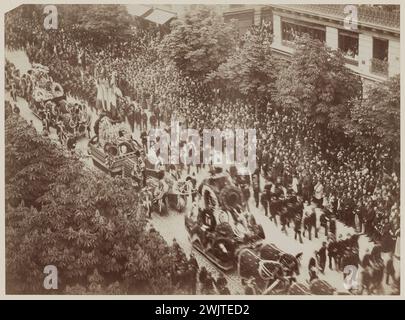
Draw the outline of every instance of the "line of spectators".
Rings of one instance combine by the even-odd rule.
[[[125,97],[118,102],[121,118],[128,118],[133,126],[144,123],[141,109],[153,110],[152,127],[161,120],[167,123],[174,119],[181,121],[191,128],[256,128],[258,135],[258,163],[267,180],[275,184],[278,178],[286,189],[292,188],[308,202],[313,198],[322,206],[328,208],[336,218],[366,234],[376,241],[381,241],[384,251],[394,251],[395,243],[399,238],[399,174],[393,170],[389,158],[390,150],[378,143],[366,147],[354,144],[350,139],[327,132],[320,133],[313,125],[293,112],[278,109],[270,104],[260,108],[251,100],[229,97],[223,87],[206,84],[184,76],[170,64],[165,65],[156,52],[160,35],[141,31],[136,36],[136,41],[108,39],[101,43],[91,40],[95,35],[84,35],[77,29],[44,31],[38,20],[14,17],[6,20],[6,43],[9,48],[24,48],[31,61],[48,65],[53,79],[61,83],[66,92],[85,100],[95,107],[96,91],[96,80],[94,76],[103,68],[106,74],[116,73],[118,86]]]

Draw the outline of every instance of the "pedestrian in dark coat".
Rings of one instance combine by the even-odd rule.
[[[156,121],[156,117],[153,113],[151,116],[150,114],[149,122],[150,120],[150,124],[152,128],[156,128],[157,120]]]
[[[366,252],[363,257],[362,262],[361,264],[364,269],[371,267],[371,265],[370,261],[371,257],[370,250],[368,249],[366,249]]]
[[[308,236],[309,240],[311,240],[312,234],[312,226],[310,213],[307,211],[305,212],[304,213],[303,219],[303,223],[304,229],[303,234],[304,238],[307,230],[308,232]]]
[[[316,259],[317,251],[315,251],[314,256],[311,258],[310,258],[308,266],[309,280],[311,282],[313,280],[318,278],[317,271],[317,263]]]
[[[284,206],[281,211],[280,213],[280,217],[281,231],[288,235],[286,227],[287,225],[288,211],[286,207]]]
[[[147,148],[148,150],[147,145],[147,135],[146,131],[143,131],[140,136],[142,143],[143,147],[146,153],[148,151]]]
[[[324,273],[326,262],[326,255],[327,245],[325,241],[324,243],[323,241],[322,246],[319,250],[318,249],[317,256],[319,263],[319,270],[323,273]]]
[[[224,295],[229,295],[230,293],[230,292],[227,286],[227,281],[225,277],[224,277],[221,273],[215,282],[215,285],[219,294]]]
[[[296,212],[294,219],[294,233],[295,231],[294,238],[295,240],[299,239],[300,243],[304,243],[303,242],[301,234],[302,217],[302,213],[298,212]]]
[[[255,295],[256,293],[256,283],[254,277],[252,277],[246,281],[242,281],[242,285],[243,283],[245,286],[245,295]]]
[[[269,216],[269,212],[271,215],[271,208],[270,210],[271,203],[273,200],[271,197],[271,187],[272,187],[271,183],[266,183],[264,187],[263,194],[262,192],[261,198],[261,202],[265,210],[265,215],[268,216]]]
[[[215,280],[210,272],[207,272],[207,275],[204,282],[202,282],[202,293],[205,294],[214,294],[215,292],[214,286]]]
[[[201,269],[200,273],[199,274],[199,280],[202,285],[205,281],[207,277],[208,273],[207,269],[205,269],[207,268],[203,266]]]
[[[141,110],[139,106],[135,106],[137,107],[134,107],[134,115],[135,125],[137,129],[142,130],[142,125]]]
[[[256,205],[256,207],[257,209],[259,205],[260,189],[260,176],[258,170],[256,170],[252,177],[252,181],[254,197]]]
[[[270,220],[274,222],[276,226],[278,225],[277,220],[277,215],[280,214],[281,210],[281,201],[274,196],[270,198],[271,199],[269,207],[270,213]]]
[[[312,208],[312,211],[310,215],[310,223],[313,229],[314,229],[315,237],[316,238],[318,238],[318,229],[316,223],[317,222],[315,208]]]
[[[231,294],[229,288],[227,286],[223,286],[219,291],[218,289],[219,294],[222,295],[229,295]]]
[[[328,232],[330,220],[329,218],[328,211],[327,213],[325,209],[325,212],[321,214],[320,219],[320,226],[324,228],[324,234],[327,235],[328,235]]]
[[[342,260],[345,250],[345,239],[344,241],[342,235],[339,235],[339,238],[336,243],[336,256],[337,266],[337,270],[342,270]]]
[[[134,132],[135,126],[135,106],[132,104],[130,104],[128,109],[128,113],[127,116],[129,124],[130,124],[131,132]]]
[[[389,285],[389,283],[390,277],[395,283],[395,272],[394,265],[393,254],[391,251],[390,256],[386,264],[386,269],[385,267],[386,275],[386,284]]]
[[[160,112],[161,114],[159,106],[156,106],[154,109],[154,114],[157,122],[157,126],[160,127],[160,119],[161,121]]]
[[[334,262],[336,270],[337,268],[338,270],[337,257],[337,250],[338,252],[337,244],[335,240],[331,240],[330,242],[329,240],[328,248],[327,248],[329,260],[329,269],[333,270],[332,265],[332,259]]]
[[[197,292],[197,278],[198,270],[194,268],[191,264],[188,264],[187,267],[187,271],[186,275],[187,275],[185,280],[188,282],[188,286],[191,294],[195,295]]]
[[[329,230],[335,237],[336,235],[336,218],[333,216],[331,216],[329,222]]]
[[[143,110],[142,109],[141,118],[141,130],[142,130],[146,131],[148,126],[147,124],[148,120],[148,118],[147,113]]]

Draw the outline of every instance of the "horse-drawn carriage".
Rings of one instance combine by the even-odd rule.
[[[31,109],[36,116],[43,121],[47,121],[48,127],[54,127],[57,131],[57,133],[60,138],[68,136],[77,138],[85,136],[87,128],[90,126],[91,119],[90,115],[87,111],[87,107],[84,105],[76,103],[69,103],[62,99],[53,99],[43,103],[31,105]]]
[[[137,164],[141,154],[142,147],[137,141],[133,140],[131,134],[123,127],[118,124],[113,124],[112,122],[107,116],[101,115],[99,119],[96,122],[95,132],[99,133],[88,142],[88,152],[93,161],[94,165],[113,176],[118,175],[123,175],[128,166],[131,172],[134,165]]]
[[[164,168],[158,165],[154,165],[145,157],[146,170],[145,168],[146,182],[146,186],[151,192],[153,196],[151,200],[152,204],[152,210],[160,214],[167,214],[169,209],[179,212],[183,212],[185,210],[187,203],[187,198],[191,196],[194,192],[192,185],[187,178],[185,180],[175,175],[169,173],[164,170]]]
[[[76,138],[86,135],[86,129],[90,124],[91,119],[86,106],[83,104],[67,102],[65,93],[61,85],[53,80],[48,74],[49,70],[47,67],[34,63],[32,69],[26,74],[33,86],[32,92],[29,98],[29,105],[32,112],[41,120],[46,122],[46,126],[56,128],[58,134],[61,139],[68,136]]]
[[[302,253],[295,254],[287,253],[277,248],[274,244],[262,242],[259,242],[254,245],[243,248],[238,252],[238,275],[243,279],[254,278],[258,291],[264,294],[277,294],[273,291],[280,292],[282,289],[285,295],[291,285],[290,284],[294,282],[295,276],[299,275],[300,259]]]
[[[337,291],[334,287],[330,285],[327,281],[316,278],[318,279],[314,279],[311,281],[309,287],[310,285],[311,294],[316,295],[333,295],[338,292]]]
[[[163,180],[164,176],[164,172],[161,172],[156,175],[151,175],[150,171],[146,179],[146,187],[150,194],[150,211],[155,212],[161,215],[165,215],[168,211],[167,202],[167,195],[169,187]]]
[[[58,83],[53,81],[49,74],[49,68],[45,66],[38,64],[33,64],[32,68],[29,70],[27,72],[24,76],[29,79],[29,80],[32,85],[32,99],[37,103],[45,103],[48,101],[55,101],[65,99],[65,95],[62,86]]]
[[[263,229],[261,225],[257,224],[252,214],[242,208],[245,208],[241,190],[233,184],[231,179],[228,174],[220,172],[213,174],[208,178],[203,181],[199,187],[198,212],[192,212],[185,217],[185,224],[191,241],[194,248],[199,251],[222,270],[231,270],[237,265],[237,254],[240,247],[251,244],[263,239],[265,237]]]
[[[302,283],[295,282],[291,282],[285,279],[277,279],[266,289],[261,293],[264,295],[312,295],[311,291],[308,287],[308,286]]]

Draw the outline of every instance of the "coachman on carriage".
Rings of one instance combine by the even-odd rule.
[[[61,141],[69,140],[68,138],[77,138],[86,135],[86,129],[90,124],[91,119],[86,106],[78,103],[67,103],[66,96],[62,87],[59,83],[53,81],[48,73],[49,71],[47,67],[35,63],[25,76],[26,81],[32,84],[32,94],[28,97],[30,109],[44,124],[44,128],[48,131],[50,127],[54,127]]]
[[[202,253],[217,266],[223,270],[231,270],[237,265],[237,255],[238,251],[242,246],[252,244],[265,238],[262,226],[257,224],[252,214],[246,210],[240,188],[236,187],[229,175],[222,172],[222,168],[216,168],[217,170],[200,184],[199,189],[198,209],[196,213],[193,211],[185,217],[185,225],[194,248]]]
[[[177,174],[176,169],[172,167],[167,173],[165,167],[158,163],[153,164],[145,157],[145,162],[146,166],[145,170],[146,182],[146,186],[151,192],[153,196],[152,199],[152,210],[162,215],[167,213],[169,209],[179,212],[184,212],[189,197],[192,197],[195,192],[192,185],[187,178],[182,180]]]
[[[132,136],[126,128],[120,124],[115,124],[106,116],[101,114],[95,125],[94,130],[96,134],[88,143],[88,153],[92,158],[94,165],[113,176],[116,175],[130,176],[134,171],[134,166],[139,163],[142,153],[142,147],[138,142],[132,139]]]

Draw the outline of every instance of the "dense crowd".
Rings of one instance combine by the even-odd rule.
[[[150,125],[154,126],[163,122],[168,123],[172,120],[178,120],[190,128],[255,128],[258,136],[257,159],[259,166],[258,174],[264,175],[265,185],[253,184],[256,206],[261,206],[273,221],[280,220],[283,230],[291,223],[297,240],[302,242],[301,225],[310,238],[313,229],[316,237],[319,229],[325,227],[324,234],[328,242],[326,251],[322,247],[316,254],[317,261],[324,261],[323,251],[328,252],[330,261],[335,260],[336,269],[343,270],[345,260],[355,245],[340,245],[338,256],[332,253],[336,251],[331,244],[346,240],[336,234],[336,218],[348,226],[354,227],[358,233],[364,233],[379,244],[382,251],[393,252],[397,255],[400,225],[399,202],[399,174],[390,161],[390,149],[379,143],[368,146],[358,145],[346,136],[318,130],[316,126],[294,112],[280,109],[270,103],[258,106],[253,97],[229,97],[225,89],[183,76],[173,65],[164,63],[158,56],[158,46],[161,35],[154,30],[147,32],[140,30],[134,35],[136,42],[110,38],[102,43],[81,36],[81,31],[63,29],[44,32],[35,19],[13,19],[6,22],[6,44],[10,50],[24,48],[31,62],[38,62],[49,66],[52,78],[61,83],[66,92],[88,102],[90,106],[96,107],[97,77],[100,73],[116,74],[118,86],[123,93],[118,102],[118,112],[123,120],[127,118],[133,129],[138,126],[143,132],[148,125],[145,110],[151,111]],[[289,197],[293,197],[295,210],[290,210],[288,206],[279,203]],[[313,209],[320,210],[321,214],[314,218]]]
[[[216,272],[210,271],[204,266],[200,267],[194,255],[192,253],[188,259],[175,239],[173,239],[172,253],[180,263],[173,265],[173,271],[168,275],[175,286],[184,291],[185,294],[217,294],[226,295],[231,294],[229,289],[227,280],[222,273],[217,274]]]
[[[125,96],[145,102],[147,96],[135,90],[133,83],[138,73],[142,71],[154,57],[152,53],[153,44],[160,36],[157,32],[151,33],[140,30],[134,35],[135,41],[127,39],[114,39],[110,36],[108,41],[96,34],[87,34],[83,38],[83,31],[79,30],[74,26],[53,30],[44,30],[41,21],[42,17],[33,12],[33,16],[27,19],[22,16],[20,11],[16,11],[6,22],[7,35],[6,46],[11,50],[17,50],[23,48],[31,61],[49,66],[50,70],[50,76],[57,82],[62,83],[66,93],[88,102],[91,107],[96,107],[97,81],[101,72],[111,75],[114,70],[117,75],[117,85]],[[120,99],[119,104],[122,115],[127,114],[127,99]],[[135,59],[127,59],[134,56],[138,57]],[[17,25],[16,21],[21,21]]]

